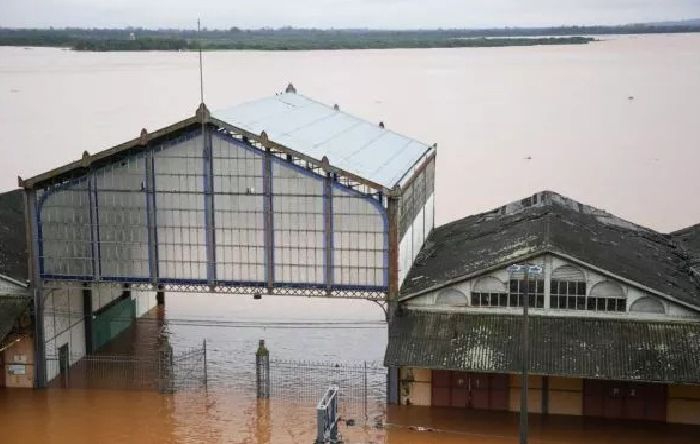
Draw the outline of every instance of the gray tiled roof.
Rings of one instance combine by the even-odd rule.
[[[0,274],[14,278],[21,281],[25,281],[28,277],[27,266],[28,268],[25,228],[24,203],[24,195],[22,190],[14,190],[0,194]]]
[[[553,192],[541,192],[530,198],[484,213],[467,217],[434,229],[427,240],[402,285],[401,295],[405,296],[443,285],[449,281],[487,271],[494,267],[505,266],[515,259],[549,252],[566,255],[694,306],[700,307],[700,283],[690,270],[691,258],[672,235],[660,233],[623,220],[604,211],[584,205]]]
[[[596,318],[530,316],[530,370],[533,374],[570,376],[595,379],[671,382],[700,384],[700,323],[663,322]],[[500,373],[517,373],[521,372],[520,357],[520,326],[521,316],[462,312],[441,312],[421,310],[405,310],[393,318],[389,330],[389,342],[385,357],[385,366],[410,366],[437,369]]]
[[[0,346],[1,346],[5,337],[11,330],[16,320],[29,306],[30,299],[28,297],[8,296],[4,296],[0,295]]]

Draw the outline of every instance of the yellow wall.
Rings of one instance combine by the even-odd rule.
[[[700,386],[676,385],[669,385],[668,390],[667,421],[671,422],[691,424],[700,424]]]
[[[528,376],[528,411],[532,413],[541,413],[542,393],[542,376]],[[510,375],[509,411],[519,411],[520,409],[521,379],[519,375]]]
[[[431,378],[432,374],[430,369],[404,367],[400,369],[400,374],[401,404],[409,404],[423,406],[431,406]]]
[[[579,379],[556,377],[553,376],[549,378],[549,414],[583,415],[583,380]]]
[[[20,340],[4,351],[4,368],[1,369],[5,374],[5,386],[9,388],[33,388],[33,380],[34,368],[33,363],[34,355],[33,340],[30,336],[14,337],[11,336],[7,338],[10,342],[18,338]],[[10,369],[13,364],[24,365],[25,374],[11,374]]]

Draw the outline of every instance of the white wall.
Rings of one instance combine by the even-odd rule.
[[[156,307],[157,303],[156,292],[132,291],[131,295],[131,299],[135,301],[136,309],[136,318],[140,317],[150,310]]]
[[[44,290],[45,296],[44,328],[45,348],[47,363],[47,381],[52,379],[59,373],[58,356],[58,349],[67,343],[69,352],[71,365],[78,361],[85,353],[85,332],[82,287],[66,285],[57,287],[51,287]]]
[[[434,226],[434,192],[427,199],[425,204],[418,213],[416,217],[400,241],[399,246],[399,284],[402,285],[403,281],[411,268],[416,257],[420,251],[424,243]]]

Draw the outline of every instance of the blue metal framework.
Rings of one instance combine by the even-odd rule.
[[[112,163],[91,169],[84,175],[29,191],[38,195],[34,221],[37,231],[39,275],[44,280],[180,286],[187,290],[204,286],[210,291],[267,291],[274,293],[340,295],[345,292],[386,294],[389,284],[389,224],[386,198],[380,193],[362,192],[337,180],[335,174],[304,166],[303,162],[288,155],[261,148],[246,140],[218,130],[211,126],[187,130],[178,136],[141,151],[120,157],[123,167]],[[217,263],[223,261],[217,254],[217,232],[226,228],[217,225],[216,219],[229,216],[248,220],[251,228],[233,235],[253,237],[262,235],[264,257],[241,265],[249,271],[240,275],[253,276],[257,261],[262,261],[263,273],[254,279],[230,279],[217,273]],[[137,272],[114,275],[103,270],[104,254],[102,229],[100,193],[112,193],[114,202],[133,202],[114,223],[108,227],[113,239],[109,241],[112,264],[120,262],[120,252],[138,256],[142,250],[148,252],[143,260],[147,272],[142,275]],[[47,244],[57,252],[77,251],[82,234],[72,230],[89,230],[90,272],[47,272],[49,262],[59,260],[45,255]],[[371,234],[381,236],[381,244],[365,241],[355,246],[337,245],[336,237],[359,238],[362,229],[344,229],[336,224],[344,218],[365,220]],[[132,182],[139,176],[140,190],[132,184],[98,190],[97,174],[113,175],[112,179],[116,183],[122,180],[120,170],[131,168],[133,163],[135,171],[126,182]],[[82,211],[70,204],[81,199],[86,192],[90,218],[87,227],[68,227],[65,221]],[[217,162],[239,162],[236,171],[243,171],[245,165],[257,164],[259,158],[260,168],[245,169],[246,177],[214,173]],[[223,210],[218,203],[219,199],[260,204],[260,210]],[[59,223],[45,218],[45,209],[63,192],[68,206],[57,203],[53,211],[66,215]],[[307,271],[290,280],[277,275],[274,269],[284,263],[275,250],[285,251],[289,273]],[[214,141],[232,152],[240,149],[240,157],[218,159],[214,152]],[[171,267],[166,271],[161,267],[179,257],[189,264],[188,276]],[[254,240],[246,239],[231,249],[245,250],[255,258],[259,249]],[[53,224],[55,232],[67,233],[65,239],[44,239],[44,226]],[[285,210],[275,206],[275,199],[287,199],[288,204],[300,203],[307,206]],[[62,270],[79,270],[77,258],[66,257]],[[276,242],[283,228],[288,233],[287,246]],[[241,183],[261,180],[262,192]],[[344,214],[336,213],[338,198],[349,208]],[[216,178],[220,185],[226,180],[237,184],[217,190]],[[322,219],[323,226],[310,227],[308,221]],[[318,191],[310,192],[303,187],[318,183]],[[188,201],[199,201],[201,210],[194,210]],[[275,185],[275,181],[292,186],[290,191]],[[198,155],[192,155],[188,144],[199,148]],[[287,226],[276,226],[275,217],[286,222]],[[338,269],[350,278],[336,279]],[[163,189],[159,182],[170,184],[172,189]],[[190,256],[176,250],[181,244]],[[183,171],[183,165],[192,165],[192,171]],[[276,175],[274,171],[285,171],[285,177]],[[167,258],[162,255],[163,248],[169,248]],[[159,201],[168,202],[169,206],[161,208]],[[366,263],[359,263],[357,257],[365,257]],[[372,225],[374,220],[381,221],[378,227]],[[380,264],[374,258],[381,252]],[[130,266],[118,264],[121,271]],[[199,177],[200,186],[191,180]],[[205,262],[205,274],[199,271]],[[230,240],[219,247],[235,243]],[[196,222],[201,213],[203,222]],[[317,238],[323,240],[314,247]],[[177,208],[179,198],[183,207]],[[310,210],[317,206],[319,213]],[[138,238],[145,231],[145,239]]]

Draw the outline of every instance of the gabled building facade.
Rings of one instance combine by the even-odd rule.
[[[401,304],[391,321],[386,365],[400,369],[395,386],[397,403],[498,410],[519,410],[520,374],[522,367],[520,344],[524,276],[506,269],[512,263],[540,264],[544,273],[529,280],[530,331],[530,412],[571,414],[700,424],[700,272],[691,247],[677,235],[658,233],[552,192],[541,192],[521,201],[439,227],[432,232],[403,283],[400,298]]]
[[[349,114],[336,105],[325,105],[298,93],[291,84],[285,92],[211,113],[202,103],[194,116],[152,132],[143,129],[139,137],[95,154],[84,152],[81,159],[20,182],[25,191],[30,249],[30,272],[37,316],[46,322],[37,322],[37,383],[39,387],[56,375],[42,365],[51,357],[70,356],[70,365],[90,350],[91,314],[131,295],[172,292],[261,293],[373,299],[378,301],[397,300],[400,274],[405,273],[433,226],[433,197],[436,148],[389,130],[382,122],[372,123]]]

